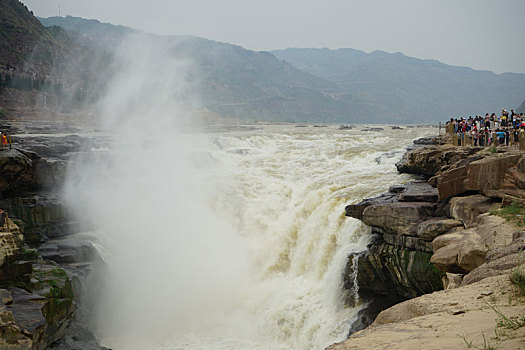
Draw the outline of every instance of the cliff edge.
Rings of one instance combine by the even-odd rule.
[[[391,187],[387,193],[346,207],[346,215],[360,220],[372,227],[373,238],[367,252],[349,257],[345,275],[345,287],[351,289],[357,280],[360,301],[393,306],[368,312],[367,318],[376,320],[364,330],[365,323],[357,324],[350,332],[357,331],[342,343],[333,345],[328,349],[460,349],[473,347],[486,348],[493,345],[503,349],[525,349],[525,254],[525,154],[513,148],[484,149],[479,147],[457,147],[435,144],[422,146],[408,151],[397,165],[398,171],[419,175],[421,179],[407,184]]]

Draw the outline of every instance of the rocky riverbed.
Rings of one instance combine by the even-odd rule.
[[[458,349],[495,344],[502,349],[525,349],[525,300],[510,282],[509,275],[514,272],[525,273],[524,259],[525,233],[521,207],[525,200],[525,155],[514,148],[486,149],[478,147],[454,147],[439,140],[411,148],[397,164],[398,171],[419,175],[422,179],[403,185],[391,187],[388,193],[346,207],[346,215],[360,220],[371,227],[374,237],[367,252],[349,257],[345,275],[345,288],[354,288],[353,277],[357,275],[361,302],[369,302],[371,306],[361,312],[362,320],[354,325],[354,331],[364,328],[367,320],[375,320],[369,327],[351,335],[347,340],[328,349]],[[506,328],[500,324],[505,320],[514,320],[522,326]],[[504,215],[507,211],[498,207],[514,207],[514,214]]]

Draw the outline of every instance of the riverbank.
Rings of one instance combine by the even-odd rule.
[[[354,276],[357,271],[361,301],[373,300],[391,304],[405,300],[379,313],[370,326],[350,336],[347,340],[328,349],[460,349],[476,346],[483,348],[493,345],[503,349],[524,349],[525,307],[523,294],[510,280],[510,275],[524,276],[523,251],[525,247],[524,220],[525,209],[521,206],[525,201],[525,158],[523,153],[512,147],[489,148],[473,147],[457,147],[435,140],[433,145],[423,145],[408,151],[397,165],[398,171],[419,175],[422,179],[405,185],[391,187],[388,193],[346,207],[346,214],[362,221],[371,227],[375,237],[365,254],[349,257],[345,276]],[[346,288],[352,288],[351,283],[345,283]]]

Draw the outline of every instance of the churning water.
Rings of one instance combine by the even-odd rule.
[[[397,173],[394,165],[411,141],[418,137],[436,134],[438,129],[410,127],[394,130],[384,125],[384,131],[337,130],[337,126],[317,127],[295,127],[291,125],[262,125],[207,133],[182,133],[171,139],[159,137],[145,143],[112,142],[107,149],[90,152],[98,154],[82,160],[80,168],[72,172],[68,182],[69,204],[82,217],[97,227],[96,237],[107,266],[98,276],[93,316],[96,332],[106,346],[119,349],[322,349],[335,342],[343,340],[358,309],[349,307],[344,303],[349,297],[342,288],[342,274],[349,254],[366,248],[368,230],[357,220],[344,217],[344,206],[385,191],[390,185],[408,181],[411,177]]]

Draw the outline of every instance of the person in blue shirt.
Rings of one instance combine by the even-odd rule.
[[[506,136],[505,132],[497,128],[496,133],[498,140],[498,145],[503,145],[505,144],[505,140]]]

